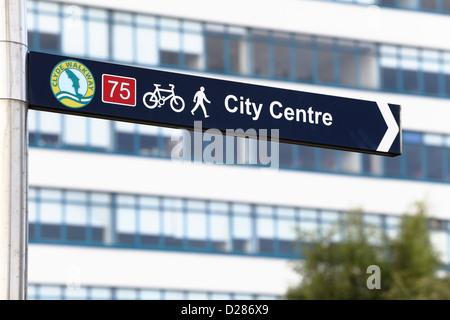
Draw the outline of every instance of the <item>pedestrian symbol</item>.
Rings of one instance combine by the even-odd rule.
[[[207,98],[204,92],[206,90],[205,89],[202,85],[200,89],[200,90],[196,92],[193,101],[197,103],[196,104],[194,108],[191,111],[191,112],[193,116],[198,107],[201,107],[203,111],[205,119],[206,118],[210,117],[209,116],[207,113],[206,108],[204,104],[204,102],[211,103]]]

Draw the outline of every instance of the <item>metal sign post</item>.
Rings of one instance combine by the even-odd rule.
[[[0,148],[1,152],[0,163],[0,300],[26,300],[27,262],[27,153],[28,146],[26,117],[28,108],[26,94],[26,56],[27,52],[26,5],[26,0],[0,0]]]

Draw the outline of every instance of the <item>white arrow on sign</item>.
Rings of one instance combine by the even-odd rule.
[[[390,149],[396,137],[399,132],[399,128],[393,115],[387,103],[383,102],[377,102],[380,111],[388,127],[386,132],[379,145],[376,151],[383,152],[388,152]]]

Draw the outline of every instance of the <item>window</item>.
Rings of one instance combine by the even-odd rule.
[[[274,76],[278,78],[282,78],[286,79],[291,77],[291,70],[290,66],[291,64],[290,47],[291,47],[289,34],[283,33],[277,33],[279,32],[273,34],[274,50]]]
[[[87,126],[88,118],[86,117],[79,116],[63,115],[64,125],[64,137],[63,143],[68,146],[86,146],[88,138]]]
[[[315,166],[315,148],[306,146],[300,146],[299,149],[299,159],[300,167],[303,168],[313,169]]]
[[[87,10],[88,14],[87,29],[88,38],[87,55],[92,58],[105,59],[109,58],[109,48],[108,15],[107,11],[100,9],[88,8]]]
[[[359,62],[357,70],[357,78],[359,78],[359,86],[366,88],[376,89],[379,85],[379,75],[378,58],[376,54],[377,50],[375,44],[365,43],[360,43],[358,47],[359,57],[360,58],[356,60]]]
[[[159,38],[160,52],[160,63],[163,65],[180,65],[180,54],[181,50],[180,45],[180,25],[179,20],[173,19],[162,18],[160,21],[160,25],[161,29]]]
[[[62,10],[62,27],[64,31],[62,33],[62,52],[72,55],[85,55],[86,50],[85,45],[86,41],[85,37],[87,33],[85,31],[86,25],[86,21],[85,10],[83,7],[74,5],[63,5]]]
[[[294,161],[293,150],[295,146],[288,144],[284,143],[280,143],[279,146],[279,162],[281,166],[286,167],[291,167],[294,165]]]
[[[111,126],[109,120],[98,119],[92,118],[88,118],[89,138],[89,143],[91,148],[95,148],[103,150],[110,150],[112,147]]]
[[[403,84],[403,90],[411,92],[416,92],[419,90],[418,67],[418,50],[410,48],[401,48],[401,61]]]
[[[357,74],[356,65],[357,58],[356,53],[356,48],[353,42],[347,41],[342,41],[342,40],[338,42],[339,56],[339,83],[343,85],[353,86],[357,86],[356,72]]]
[[[202,33],[202,25],[197,22],[184,21],[183,26],[183,30],[184,30],[182,38],[183,46],[183,54],[184,64],[187,68],[192,69],[204,69],[204,41]]]
[[[201,250],[206,249],[207,237],[208,226],[207,225],[207,216],[205,210],[205,202],[201,201],[194,201],[190,200],[192,201],[188,201],[187,216],[187,229],[188,247],[193,249],[197,249]]]
[[[422,9],[430,10],[434,11],[437,10],[437,1],[439,0],[421,0],[421,5]]]
[[[258,30],[254,30],[251,32],[252,40],[252,63],[253,61],[252,68],[253,74],[259,76],[269,76],[269,36],[267,31]]]
[[[427,177],[433,179],[437,179],[439,180],[443,178],[443,172],[444,168],[443,165],[444,161],[443,158],[444,154],[444,150],[443,146],[445,141],[441,135],[429,134],[423,134],[423,142],[425,145],[424,151],[425,151],[424,155],[426,156],[426,169]]]
[[[137,222],[136,201],[135,197],[130,195],[119,195],[116,199],[117,203],[116,216],[116,242],[119,244],[134,245],[136,240],[135,236],[137,232]]]
[[[320,149],[321,161],[321,169],[328,171],[334,171],[338,170],[338,152],[337,150],[329,149]]]
[[[275,223],[273,215],[273,208],[268,206],[257,206],[256,209],[257,218],[256,219],[256,226],[257,248],[260,253],[271,253],[275,251]]]
[[[296,231],[296,227],[293,219],[283,218],[284,217],[277,219],[277,231],[279,246],[279,254],[292,254],[296,253],[296,240],[297,236]]]
[[[420,178],[423,176],[422,163],[422,156],[421,152],[422,148],[420,146],[414,145],[410,145],[406,144],[405,147],[405,151],[407,163],[407,173],[408,177]]]
[[[229,27],[230,47],[230,71],[234,73],[241,74],[248,74],[248,46],[246,37],[247,33],[245,29],[241,28],[233,27]]]
[[[138,14],[136,17],[136,39],[137,37],[136,46],[137,62],[144,65],[155,65],[159,63],[158,57],[157,42],[156,19],[150,16],[146,16]]]
[[[113,59],[117,61],[128,62],[133,62],[133,51],[135,51],[133,40],[134,39],[133,35],[134,31],[131,25],[133,18],[131,14],[119,12],[113,12],[113,39],[112,43],[113,47]]]
[[[384,89],[391,90],[395,91],[399,89],[398,84],[398,76],[397,69],[399,64],[397,54],[397,48],[392,46],[380,46],[380,53],[381,61],[380,59],[381,70],[381,74],[382,88]]]
[[[113,226],[112,219],[112,215],[110,205],[110,195],[106,194],[96,193],[91,193],[91,213],[90,228],[91,226],[90,235],[91,239],[92,237],[92,242],[97,243],[112,244],[113,240],[112,228]]]
[[[39,112],[39,118],[40,138],[38,143],[41,145],[59,145],[61,141],[61,118],[64,116],[59,114],[50,112]]]
[[[165,245],[169,247],[174,247],[181,248],[183,244],[183,238],[185,222],[183,218],[182,205],[182,201],[179,199],[175,199],[167,198],[163,200],[164,209],[163,216],[164,237]]]
[[[385,160],[385,174],[388,176],[401,176],[401,157],[387,157],[383,160]]]
[[[426,93],[437,94],[439,93],[439,57],[438,52],[429,50],[423,51],[422,65],[424,90]]]
[[[138,125],[140,153],[144,155],[158,155],[159,150],[158,147],[158,127],[151,126],[145,125]]]
[[[381,156],[376,155],[362,154],[362,160],[363,172],[372,175],[378,176],[383,174],[383,157]]]
[[[315,71],[315,64],[313,59],[314,55],[313,46],[313,41],[311,37],[305,36],[296,36],[295,42],[296,42],[295,54],[296,72],[296,76],[298,80],[307,81],[313,81],[313,75]]]
[[[234,215],[232,219],[233,241],[233,247],[234,251],[239,252],[244,252],[248,253],[253,251],[252,244],[251,239],[252,241],[252,222],[250,217],[246,216],[242,216]]]
[[[123,152],[133,152],[136,150],[135,145],[136,140],[135,137],[135,124],[123,122],[115,122],[115,150]]]
[[[214,25],[206,25],[206,44],[207,56],[207,69],[214,71],[225,71],[225,50],[224,29],[223,27]]]
[[[334,53],[333,40],[326,38],[317,38],[317,44],[318,50],[317,55],[318,81],[326,83],[334,83],[334,73],[335,67],[334,60]]]

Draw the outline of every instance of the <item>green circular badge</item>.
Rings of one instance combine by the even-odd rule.
[[[95,80],[90,70],[83,64],[75,60],[66,60],[57,64],[54,68],[51,74],[50,83],[51,88],[54,95],[59,102],[65,106],[72,108],[82,108],[89,104],[93,99],[95,92]]]

